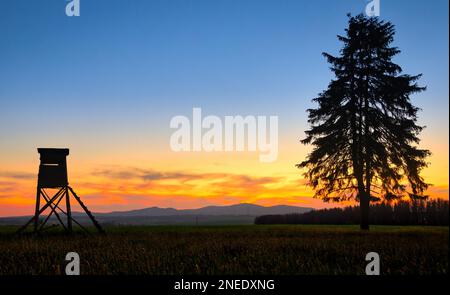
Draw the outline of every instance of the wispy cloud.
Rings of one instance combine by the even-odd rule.
[[[304,193],[306,187],[303,181],[299,181],[300,175],[292,175],[260,176],[219,172],[210,172],[200,173],[188,171],[162,171],[132,167],[125,167],[113,166],[104,168],[93,170],[79,186],[83,189],[83,193],[90,201],[103,208],[106,203],[111,205],[110,208],[135,208],[153,206],[184,208],[190,208],[211,205],[225,205],[248,202],[267,204],[274,200],[279,204],[287,203],[295,204],[295,198],[287,200],[291,195],[298,195],[300,191]],[[301,197],[297,204],[305,203],[305,197]]]
[[[4,178],[22,180],[27,180],[34,179],[37,177],[36,174],[32,173],[24,172],[9,172],[3,171],[5,172],[0,172],[0,178]]]
[[[255,177],[242,174],[220,173],[193,173],[181,171],[163,172],[162,171],[148,170],[137,168],[122,168],[99,169],[92,172],[92,175],[104,177],[116,180],[141,180],[145,182],[148,182],[164,180],[175,180],[180,183],[185,183],[191,181],[197,181],[206,180],[214,183],[218,185],[221,184],[225,184],[242,187],[243,186],[251,186],[268,184],[278,182],[282,177]]]

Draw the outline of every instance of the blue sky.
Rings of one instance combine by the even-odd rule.
[[[36,123],[49,129],[56,128],[44,117],[51,114],[54,119],[64,119],[70,128],[83,125],[82,120],[101,128],[103,124],[113,124],[117,118],[123,119],[120,127],[138,125],[145,116],[150,123],[167,125],[167,118],[178,113],[186,113],[194,106],[200,106],[212,113],[275,113],[304,125],[305,109],[310,106],[310,99],[326,87],[331,75],[320,52],[336,53],[340,46],[334,35],[343,33],[347,21],[346,13],[356,14],[363,11],[367,1],[357,0],[316,1],[220,0],[173,0],[127,1],[109,0],[81,1],[81,16],[69,18],[63,13],[67,0],[28,1],[18,0],[1,0],[0,5],[0,34],[3,40],[0,49],[0,101],[2,112],[1,123],[9,122],[6,130],[0,126],[2,135],[15,133],[14,129],[28,128]],[[397,27],[396,45],[404,52],[396,59],[409,74],[424,73],[422,82],[430,88],[416,103],[426,110],[423,119],[431,124],[442,125],[448,121],[448,1],[381,1],[381,17],[394,23]],[[55,115],[54,109],[67,111]]]

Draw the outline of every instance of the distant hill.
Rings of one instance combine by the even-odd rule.
[[[174,216],[187,215],[210,215],[214,216],[221,215],[235,215],[256,216],[272,214],[304,213],[312,210],[313,208],[281,205],[267,207],[253,204],[243,203],[229,206],[209,206],[196,209],[184,209],[180,210],[172,208],[165,208],[153,207],[128,211],[119,211],[108,213],[95,213],[99,216]]]
[[[313,208],[282,205],[272,206],[267,207],[253,204],[242,203],[228,206],[209,206],[196,209],[185,209],[181,210],[172,208],[166,208],[152,207],[135,210],[125,211],[118,211],[107,213],[94,213],[94,215],[99,222],[103,224],[118,225],[148,225],[193,224],[207,225],[220,224],[253,224],[255,217],[263,215],[275,215],[295,213],[304,213],[313,210]],[[0,224],[23,224],[29,217],[6,217],[0,219]],[[77,212],[73,212],[74,218],[83,224],[88,224],[89,220],[84,213]]]

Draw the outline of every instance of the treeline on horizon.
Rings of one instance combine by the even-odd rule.
[[[371,205],[369,218],[370,224],[381,225],[427,225],[442,226],[449,225],[449,200],[437,199],[436,200],[418,201],[399,201],[394,204],[386,202]],[[256,217],[254,223],[257,224],[358,224],[360,221],[360,210],[359,206],[349,206],[342,208],[338,208],[314,210],[301,214],[297,213],[281,215],[265,215]]]

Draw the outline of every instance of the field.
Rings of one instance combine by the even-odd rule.
[[[225,275],[229,274],[256,275],[292,275],[319,274],[323,275],[364,274],[366,263],[365,254],[373,251],[379,253],[381,260],[381,273],[386,275],[401,274],[448,274],[449,227],[373,226],[370,232],[360,232],[357,226],[307,226],[297,225],[263,226],[249,225],[247,226],[176,226],[110,227],[106,236],[98,235],[86,236],[78,233],[71,237],[50,232],[42,236],[25,236],[17,237],[12,234],[16,228],[4,226],[0,227],[0,275],[11,274],[43,274],[56,275],[64,273],[64,259],[67,252],[76,251],[81,257],[81,274],[139,274],[162,275]]]

